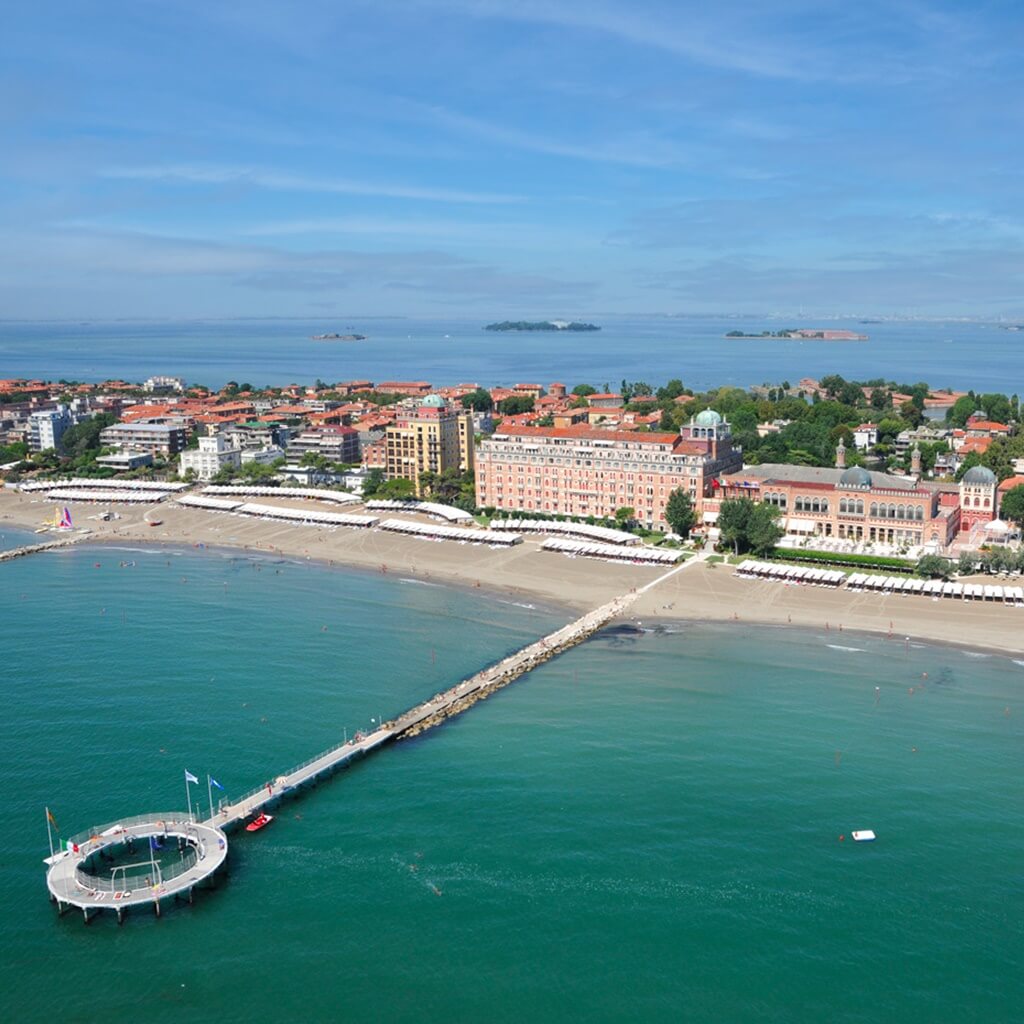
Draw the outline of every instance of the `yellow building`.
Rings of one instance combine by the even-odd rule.
[[[474,469],[474,437],[472,415],[469,410],[453,409],[438,395],[429,395],[411,412],[401,415],[395,424],[386,429],[386,478],[391,479],[403,478],[412,481],[417,496],[421,496],[420,473],[429,472],[438,474],[453,468],[463,472]]]

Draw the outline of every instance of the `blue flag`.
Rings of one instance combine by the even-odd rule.
[[[210,776],[209,778],[210,784],[220,790],[224,790],[224,787],[215,779]]]

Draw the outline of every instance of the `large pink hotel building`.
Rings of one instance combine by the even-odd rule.
[[[564,428],[518,427],[502,430],[481,441],[475,460],[477,505],[512,511],[534,511],[583,517],[612,517],[618,508],[633,507],[637,520],[650,528],[666,528],[665,507],[670,493],[681,486],[689,493],[699,512],[704,498],[712,495],[712,481],[719,476],[742,468],[742,452],[733,446],[728,422],[713,410],[704,410],[677,434],[603,430],[580,424]]]

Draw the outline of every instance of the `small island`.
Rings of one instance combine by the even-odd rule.
[[[310,336],[312,340],[316,340],[320,341],[327,340],[350,341],[357,341],[366,340],[367,336],[359,334],[349,334],[327,333]]]
[[[559,331],[582,332],[597,331],[601,329],[598,325],[574,321],[548,320],[546,321],[504,321],[487,325],[484,330],[493,331]]]
[[[730,339],[765,339],[788,340],[851,341],[868,341],[868,335],[862,334],[847,330],[827,329],[808,329],[789,329],[771,332],[767,330],[757,333],[748,333],[737,330],[728,331],[723,337]]]

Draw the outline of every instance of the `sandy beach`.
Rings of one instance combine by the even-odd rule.
[[[591,608],[664,576],[664,569],[616,564],[541,551],[539,539],[529,538],[515,547],[497,550],[481,545],[428,541],[375,530],[326,528],[263,521],[183,508],[171,503],[117,508],[123,518],[109,522],[89,519],[99,506],[70,505],[76,526],[90,528],[92,542],[230,548],[257,554],[278,555],[494,590],[565,606],[575,612]],[[1024,654],[1024,610],[1000,605],[848,591],[737,578],[729,565],[689,564],[641,596],[633,607],[632,618],[795,625],[836,632],[865,632],[967,646],[1014,655]],[[0,523],[33,529],[52,513],[53,503],[36,496],[0,489]],[[321,507],[299,501],[275,499],[274,503],[295,507]],[[40,534],[40,541],[57,536]]]

